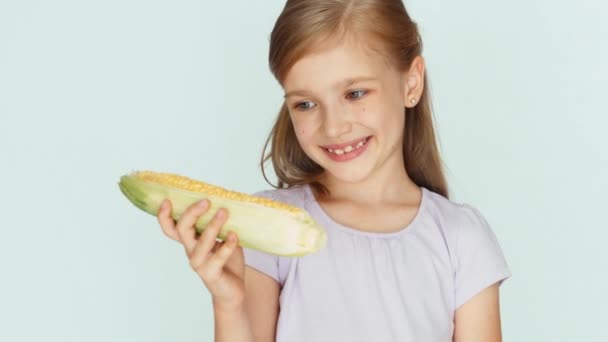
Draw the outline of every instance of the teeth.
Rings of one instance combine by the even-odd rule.
[[[334,153],[338,155],[343,155],[344,153],[348,153],[353,151],[353,150],[361,148],[365,143],[367,140],[367,138],[354,145],[356,146],[354,147],[349,145],[342,150],[343,149],[338,149],[332,150],[334,149],[329,149],[327,150],[331,153]]]

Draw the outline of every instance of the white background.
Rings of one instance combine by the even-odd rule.
[[[268,36],[284,2],[276,0],[252,1],[91,1],[1,1],[0,6],[0,310],[0,341],[213,341],[213,321],[210,297],[200,278],[190,269],[181,246],[163,236],[154,218],[136,209],[121,194],[116,183],[121,175],[137,169],[175,172],[248,193],[267,188],[258,167],[262,146],[280,105],[283,93],[267,68]],[[608,46],[607,4],[599,1],[565,1],[519,0],[507,2],[412,0],[405,4],[421,28],[437,128],[453,199],[475,205],[484,213],[497,235],[514,274],[501,289],[504,341],[605,341],[608,256],[604,249],[607,229],[608,152],[606,93]]]

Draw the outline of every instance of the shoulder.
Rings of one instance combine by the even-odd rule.
[[[438,227],[448,251],[449,257],[452,264],[455,278],[456,296],[455,304],[456,308],[484,288],[498,281],[501,282],[511,275],[505,256],[494,231],[490,224],[477,207],[467,203],[461,203],[450,200],[438,194],[429,191],[428,206],[429,217],[434,221],[433,225]]]
[[[454,280],[454,309],[458,308],[486,288],[493,284],[500,284],[512,275],[502,249],[490,224],[477,207],[467,203],[459,203],[448,199],[436,193],[429,192],[428,209],[429,215],[440,232],[446,246],[452,267]]]
[[[459,202],[448,199],[439,194],[427,190],[428,197],[426,205],[428,214],[433,226],[439,231],[454,265],[457,269],[462,260],[462,257],[474,251],[485,252],[496,256],[502,258],[502,252],[495,233],[491,225],[486,218],[477,207],[465,202]]]
[[[477,207],[468,203],[455,201],[448,199],[440,194],[425,189],[427,197],[426,206],[426,210],[434,222],[440,227],[448,233],[466,233],[472,230],[478,230],[490,226]]]

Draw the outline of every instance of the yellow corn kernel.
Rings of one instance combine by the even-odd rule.
[[[238,201],[244,201],[263,205],[271,208],[282,209],[292,212],[300,212],[300,208],[266,198],[255,196],[230,190],[214,185],[192,179],[181,175],[169,173],[163,173],[148,171],[140,171],[133,173],[135,177],[142,180],[190,191],[193,191],[225,198]]]

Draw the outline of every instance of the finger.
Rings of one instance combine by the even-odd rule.
[[[190,256],[192,259],[194,252],[196,248],[198,256],[198,261],[204,261],[205,256],[210,253],[215,244],[217,240],[217,236],[222,226],[225,222],[227,218],[227,213],[225,209],[221,208],[215,213],[214,216],[202,233],[195,245]]]
[[[206,260],[222,245],[223,241],[214,241],[211,249],[207,251],[203,248],[203,244],[201,243],[202,239],[199,239],[196,244],[194,248],[190,257],[190,264],[192,268],[196,270],[202,265],[203,265]]]
[[[207,199],[204,199],[191,205],[184,211],[177,223],[176,228],[180,239],[186,250],[187,255],[190,256],[193,249],[196,244],[196,231],[193,227],[199,217],[207,211],[210,204]]]
[[[228,239],[222,244],[216,252],[210,255],[208,261],[202,265],[204,265],[203,273],[205,273],[210,280],[218,279],[226,263],[236,248],[238,241],[236,234],[231,231],[228,235]]]
[[[172,205],[168,199],[164,199],[157,213],[157,219],[161,227],[164,234],[168,237],[174,240],[179,241],[179,236],[175,228],[175,221],[171,215]]]

